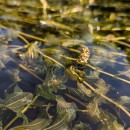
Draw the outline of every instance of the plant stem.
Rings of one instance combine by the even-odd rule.
[[[18,37],[24,41],[27,45],[31,45],[30,44],[22,35],[18,34]]]
[[[67,93],[65,93],[65,97],[66,96],[70,98],[75,101],[81,105],[85,107],[88,105],[82,102],[78,99],[74,97]]]
[[[83,79],[83,83],[87,86],[95,93],[96,93],[103,98],[113,104],[117,107],[121,109],[127,116],[128,114],[128,117],[130,117],[130,113],[121,105],[118,103],[114,101],[108,97],[100,93],[97,93],[95,88],[94,88],[89,84],[85,81]]]
[[[27,34],[23,32],[19,32],[19,34],[20,34],[27,37],[32,38],[36,40],[37,40],[45,42],[49,42],[48,41],[42,38],[28,34]]]
[[[116,102],[111,99],[103,94],[102,93],[98,93],[95,88],[88,83],[74,71],[69,70],[71,71],[73,75],[77,76],[77,79],[84,84],[89,87],[89,89],[93,91],[93,92],[101,97],[107,101],[113,104],[117,107],[121,109],[129,118],[130,116],[130,114],[123,106]],[[84,91],[85,93],[87,91],[86,88],[87,87],[82,86],[82,88]]]
[[[43,79],[42,79],[38,76],[32,72],[25,66],[22,64],[18,64],[19,67],[31,74],[39,80],[43,82]]]
[[[33,98],[32,102],[27,105],[21,112],[21,113],[25,113],[32,104],[37,100],[38,96],[37,95]],[[15,116],[4,128],[3,130],[7,130],[19,117],[17,116]]]
[[[130,45],[128,43],[121,41],[118,40],[114,41],[114,42],[125,46],[129,48],[130,48]]]
[[[102,70],[98,69],[95,67],[89,64],[85,64],[85,66],[87,66],[94,70],[107,75],[114,78],[124,82],[130,84],[130,81],[127,80],[119,77],[110,73],[106,72]],[[70,60],[75,60],[76,62],[77,59],[69,57],[64,56],[64,58],[66,58]],[[114,61],[113,60],[113,62],[114,62]],[[118,62],[117,61],[117,63],[118,63]],[[119,61],[119,63],[120,63],[120,62]],[[121,63],[122,63],[122,62],[121,61]],[[126,64],[125,63],[125,65],[126,65]]]
[[[61,63],[50,57],[46,55],[39,50],[37,52],[43,56],[44,57],[49,59],[57,64],[61,67],[64,67]]]
[[[110,73],[104,71],[96,68],[93,66],[89,64],[84,64],[94,70],[107,75],[114,78],[124,82],[130,84],[130,81],[124,79],[116,76]]]

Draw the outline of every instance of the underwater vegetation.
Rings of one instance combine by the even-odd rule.
[[[129,62],[130,54],[130,19],[129,6],[130,2],[115,1],[113,0],[109,1],[105,0],[102,2],[99,0],[53,0],[38,0],[40,1],[32,0],[31,2],[28,0],[15,0],[11,1],[7,0],[0,0],[0,77],[1,81],[0,86],[0,130],[8,130],[6,129],[14,130],[130,130],[130,66]]]

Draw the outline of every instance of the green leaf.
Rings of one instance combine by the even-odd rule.
[[[85,76],[85,72],[80,70],[73,66],[72,66],[68,69],[66,69],[66,71],[69,77],[73,79],[71,80],[77,80],[75,81],[79,80],[78,81],[80,80],[82,83],[82,79],[80,77],[84,78],[83,77]]]
[[[58,22],[51,20],[47,20],[45,21],[41,21],[41,25],[43,23],[49,25],[47,26],[56,27],[57,28],[66,30],[74,32],[73,31],[75,30],[73,28],[68,26],[64,24],[62,24]]]
[[[83,96],[84,98],[84,93],[81,92],[83,91],[78,90],[80,89],[70,87],[68,88],[69,92],[69,93],[73,94],[82,98]]]
[[[84,44],[86,42],[84,40],[80,40],[72,39],[66,39],[68,40],[64,40],[62,43],[62,46],[67,47],[80,46]]]
[[[90,74],[88,75],[86,75],[86,79],[92,80],[92,82],[95,78],[96,80],[99,79],[99,72],[97,71],[90,71]]]
[[[37,93],[38,95],[43,97],[47,99],[55,100],[56,98],[56,96],[52,93],[49,91],[49,88],[43,85],[37,85],[37,89],[36,87],[37,91]]]
[[[20,90],[20,88],[17,83],[14,89],[14,92],[23,92],[21,88]]]
[[[87,110],[86,111],[89,116],[95,121],[101,120],[100,119],[101,109],[99,107],[99,99],[97,98],[95,98],[91,101],[93,102],[90,102],[87,106]]]
[[[10,99],[8,96],[5,100],[4,107],[8,108],[14,111],[15,112],[19,111],[26,105],[31,102],[33,98],[33,94],[28,92],[16,92],[12,94],[11,93]]]
[[[33,121],[27,124],[16,127],[15,127],[10,130],[42,130],[48,126],[50,124],[50,120],[48,119],[38,118]]]
[[[99,80],[98,78],[98,80],[95,84],[97,88],[96,87],[96,92],[99,93],[101,93],[105,95],[108,93],[110,86],[111,85],[107,85],[104,80],[100,78]]]
[[[101,130],[125,130],[124,127],[115,120],[116,121],[111,122],[113,121],[107,123],[107,124],[102,125]]]
[[[66,122],[67,119],[68,121],[68,114],[67,114],[63,117],[61,117],[63,118],[52,125],[42,130],[70,130]]]
[[[78,82],[77,81],[77,85],[79,89],[83,94],[84,92],[84,95],[88,97],[92,97],[94,95],[92,91],[84,86],[82,83]]]
[[[75,125],[75,127],[71,130],[91,130],[91,128],[89,124],[87,124],[80,122],[80,123]]]
[[[75,103],[69,103],[64,100],[61,96],[57,96],[56,100],[57,102],[57,112],[59,116],[59,117],[63,118],[62,117],[67,114],[68,116],[67,120],[66,118],[66,123],[67,123],[73,120],[76,116],[76,107]]]
[[[49,53],[49,55],[56,54],[62,54],[63,52],[60,48],[56,47],[52,47],[50,48],[46,48],[42,50],[42,51],[48,55]]]
[[[122,104],[130,104],[130,97],[128,96],[121,96],[119,102]]]

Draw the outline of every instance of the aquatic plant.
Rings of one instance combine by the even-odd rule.
[[[39,2],[32,1],[37,4],[34,7],[27,1],[19,3],[17,1],[13,3],[1,1],[2,5],[11,6],[16,6],[19,10],[15,11],[13,14],[19,21],[34,25],[32,26],[36,28],[34,24],[39,24],[40,27],[38,32],[30,29],[31,33],[27,33],[22,30],[23,24],[20,28],[19,22],[15,29],[8,27],[8,23],[2,23],[1,29],[5,30],[5,33],[1,35],[1,45],[2,49],[0,59],[0,70],[5,73],[8,77],[10,76],[12,82],[4,91],[4,97],[0,100],[1,116],[0,115],[1,123],[1,129],[22,130],[28,130],[26,129],[34,130],[38,129],[43,130],[64,130],[92,129],[96,124],[99,130],[122,130],[129,127],[127,123],[122,118],[122,112],[130,121],[130,114],[129,109],[130,97],[126,95],[119,96],[117,90],[114,91],[114,86],[110,81],[117,81],[125,85],[130,85],[129,76],[129,64],[126,58],[130,56],[126,54],[119,48],[121,44],[125,49],[130,47],[125,36],[118,37],[115,32],[105,36],[101,34],[105,27],[99,27],[101,23],[92,23],[92,19],[87,15],[91,11],[85,7],[88,6],[93,7],[94,1],[89,0],[89,3],[85,0],[74,1],[65,0],[61,1],[41,0]],[[35,17],[30,18],[25,18],[24,21],[18,15],[22,5],[25,9],[25,14],[36,14],[25,7],[29,7],[27,6],[40,10],[42,14],[37,22]],[[116,30],[112,24],[109,28],[109,22],[116,20],[115,15],[110,13],[107,30]],[[36,81],[35,85],[30,88],[29,82],[26,82],[26,75],[31,76],[31,80]],[[36,110],[38,114],[33,118],[27,113]],[[22,83],[28,88],[28,91],[24,91]],[[15,45],[16,38],[22,45]],[[85,120],[77,119],[79,115],[82,115]],[[9,69],[9,63],[13,63],[14,67]],[[116,98],[110,96],[112,92],[117,95]],[[4,114],[6,113],[13,113],[14,117]],[[17,119],[22,119],[22,121],[17,123]],[[127,25],[122,29],[128,30]],[[117,66],[121,66],[122,70],[119,70]],[[6,43],[4,42],[6,37]],[[24,73],[25,77],[22,74]]]

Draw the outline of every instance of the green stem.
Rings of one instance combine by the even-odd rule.
[[[27,45],[31,45],[30,44],[22,35],[18,34],[18,37],[24,41]]]
[[[35,77],[39,80],[43,82],[45,80],[42,79],[38,76],[32,72],[25,66],[22,64],[18,64],[18,66],[29,73]]]
[[[130,113],[121,105],[118,103],[114,101],[108,97],[100,93],[97,93],[95,88],[94,88],[89,84],[85,81],[83,79],[83,83],[87,86],[95,93],[96,93],[103,98],[109,102],[113,104],[117,107],[121,109],[128,117],[130,117]]]
[[[37,100],[38,96],[35,96],[30,104],[27,105],[21,112],[21,113],[25,113],[32,104]],[[7,130],[19,117],[17,116],[15,116],[4,128],[3,130]]]
[[[46,55],[39,50],[37,52],[43,56],[44,57],[49,59],[60,66],[61,67],[65,67],[63,65],[54,59]]]
[[[27,34],[23,32],[19,32],[19,34],[30,38],[34,38],[33,39],[45,42],[49,42],[48,41],[42,38],[28,34]]]
[[[94,70],[107,75],[114,78],[124,82],[130,84],[130,81],[124,79],[116,76],[110,73],[104,71],[96,68],[96,67],[89,65],[91,64],[86,64],[86,66],[87,66]]]

